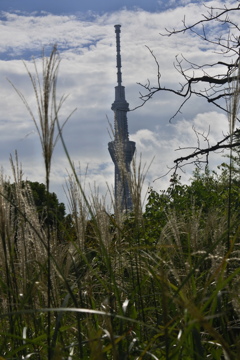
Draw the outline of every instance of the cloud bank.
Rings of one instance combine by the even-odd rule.
[[[0,119],[1,140],[0,145],[0,163],[6,175],[11,175],[9,156],[17,150],[23,168],[24,176],[33,181],[44,181],[44,170],[39,141],[34,125],[21,101],[7,79],[11,81],[24,95],[33,109],[35,105],[32,89],[22,59],[32,69],[32,55],[37,59],[40,72],[42,48],[48,54],[52,45],[57,43],[61,58],[58,86],[58,95],[69,94],[60,114],[62,122],[76,107],[76,110],[64,129],[64,138],[71,157],[77,166],[80,162],[82,171],[88,167],[88,183],[97,185],[101,194],[107,192],[107,184],[113,187],[113,165],[107,149],[110,127],[109,123],[113,124],[113,115],[111,108],[114,98],[114,87],[116,83],[116,61],[114,25],[120,23],[122,27],[121,42],[123,84],[126,88],[126,97],[131,109],[140,106],[139,91],[143,91],[138,83],[144,84],[149,80],[157,85],[157,71],[156,64],[147,47],[153,51],[159,62],[162,83],[169,87],[177,88],[181,78],[174,68],[173,64],[177,54],[182,54],[191,61],[201,63],[210,62],[217,58],[211,46],[207,46],[198,38],[187,33],[174,37],[164,37],[159,35],[166,28],[180,27],[184,15],[193,22],[199,20],[199,14],[204,12],[202,4],[198,2],[181,1],[181,3],[172,1],[172,7],[157,13],[151,13],[138,9],[134,11],[123,10],[104,14],[90,14],[54,15],[49,13],[35,14],[1,12],[0,28],[0,85],[1,91],[0,106],[1,110]],[[186,153],[176,149],[196,146],[196,134],[193,129],[208,134],[211,145],[229,130],[226,116],[218,112],[216,108],[198,99],[192,99],[179,115],[169,124],[169,119],[177,110],[180,104],[179,99],[169,94],[159,93],[144,106],[128,113],[130,139],[136,141],[138,155],[142,154],[142,162],[148,164],[152,161],[145,186],[145,192],[148,185],[153,186],[158,190],[168,186],[170,175],[154,181],[168,172],[175,158]],[[66,179],[69,166],[61,144],[57,144],[54,155],[52,174],[52,190],[57,193],[61,201],[66,201],[62,187]],[[213,167],[221,161],[221,153],[213,157]],[[189,179],[192,168],[186,168],[185,181]],[[212,1],[208,4],[219,4],[219,1]]]

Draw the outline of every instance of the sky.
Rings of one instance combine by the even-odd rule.
[[[13,180],[10,157],[14,159],[16,150],[25,180],[44,182],[45,174],[40,143],[34,123],[11,83],[22,92],[32,109],[36,112],[34,96],[24,63],[33,71],[33,57],[41,73],[41,59],[43,47],[48,54],[53,45],[57,44],[61,60],[58,78],[58,96],[69,95],[61,110],[60,121],[64,121],[72,111],[76,109],[64,128],[63,137],[69,153],[87,193],[97,192],[104,197],[113,186],[114,167],[108,152],[108,143],[111,139],[111,125],[113,125],[113,113],[110,107],[114,100],[114,88],[117,84],[116,67],[115,24],[121,24],[121,46],[123,83],[131,110],[128,114],[130,140],[135,141],[137,150],[136,161],[142,163],[142,167],[149,168],[143,190],[143,196],[150,186],[159,191],[169,186],[171,173],[164,176],[173,165],[174,159],[187,153],[178,149],[196,146],[197,140],[193,128],[205,134],[209,133],[209,140],[212,145],[228,132],[228,119],[219,109],[198,99],[192,99],[170,123],[169,120],[179,107],[180,101],[176,96],[161,92],[142,107],[139,92],[144,91],[138,83],[145,84],[149,79],[153,85],[157,83],[157,71],[156,64],[148,49],[152,50],[159,62],[162,84],[178,89],[181,78],[174,67],[175,56],[183,54],[189,60],[196,63],[203,63],[217,60],[217,55],[212,47],[205,44],[197,37],[187,33],[168,38],[160,35],[167,28],[181,28],[181,22],[184,17],[190,22],[199,20],[204,10],[202,1],[178,0],[112,0],[67,0],[54,1],[50,0],[0,0],[0,87],[1,91],[0,104],[0,164],[4,176]],[[55,191],[60,200],[67,204],[64,187],[71,170],[60,140],[53,153],[51,184],[51,191]],[[215,167],[223,161],[222,154],[216,154],[212,159],[211,167]],[[183,181],[188,181],[193,169],[190,165],[181,174]],[[205,1],[208,5],[221,6],[234,1]]]

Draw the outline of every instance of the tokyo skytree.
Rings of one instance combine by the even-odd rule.
[[[120,41],[121,25],[115,25],[116,41],[116,48],[117,54],[116,58],[117,66],[117,85],[115,88],[115,100],[113,103],[111,108],[114,112],[114,140],[108,143],[108,149],[115,166],[115,204],[120,211],[131,211],[133,206],[131,192],[131,179],[130,166],[136,147],[135,142],[129,140],[127,113],[129,110],[129,105],[125,98],[125,88],[122,84],[121,62]]]

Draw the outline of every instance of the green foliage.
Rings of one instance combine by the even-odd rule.
[[[53,191],[53,193],[47,192],[46,187],[44,184],[37,182],[33,182],[27,181],[28,185],[30,185],[31,190],[33,198],[35,204],[40,218],[45,224],[49,224],[52,226],[64,222],[65,214],[65,207],[64,203],[59,203],[57,196]],[[49,207],[47,214],[47,203]]]
[[[194,173],[189,185],[181,184],[180,179],[176,174],[171,180],[171,184],[167,190],[162,191],[159,193],[150,189],[144,217],[145,217],[149,235],[149,241],[156,242],[161,230],[166,224],[168,220],[168,216],[169,212],[173,211],[184,216],[187,220],[194,211],[201,211],[201,218],[204,222],[212,212],[222,214],[227,214],[228,209],[229,189],[229,181],[228,170],[225,163],[221,165],[221,173],[210,172],[207,168],[203,174],[197,168]],[[231,206],[233,210],[238,210],[240,203],[239,181],[235,179],[232,184],[231,191]]]
[[[57,237],[59,241],[66,241],[68,236],[68,232],[74,227],[71,215],[69,213],[66,217],[65,207],[64,203],[59,202],[56,194],[48,192],[45,185],[43,183],[27,181],[22,181],[20,185],[22,193],[27,198],[31,197],[32,201],[32,205],[36,207],[37,212],[40,224],[45,228],[49,225],[50,227],[55,229]],[[13,212],[17,217],[17,210],[19,199],[16,193],[19,189],[16,183],[11,184],[5,183],[8,198],[12,203],[13,208]],[[73,235],[74,231],[72,231],[71,236]]]
[[[0,344],[1,354],[7,359],[29,358],[38,359],[59,359],[147,359],[220,359],[224,356],[235,360],[240,346],[238,326],[240,313],[238,289],[240,276],[238,214],[238,183],[233,182],[232,191],[233,209],[231,213],[232,223],[229,250],[227,246],[228,223],[227,218],[229,188],[227,167],[223,166],[220,174],[196,171],[188,185],[181,183],[179,177],[174,177],[168,189],[159,193],[150,191],[145,213],[117,214],[109,215],[95,198],[90,218],[88,205],[84,208],[84,199],[74,189],[74,195],[78,205],[73,213],[66,216],[55,194],[48,194],[44,185],[36,183],[23,183],[21,179],[12,186],[3,184],[0,203],[1,291],[0,301],[3,305],[0,316],[2,322]],[[44,223],[46,201],[51,211],[49,216],[51,252],[51,307],[47,301],[47,234]],[[46,329],[49,310],[52,314],[50,333],[50,353]],[[58,228],[65,227],[65,242],[59,242]]]

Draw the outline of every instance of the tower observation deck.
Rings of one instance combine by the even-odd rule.
[[[114,112],[114,140],[108,143],[108,149],[115,166],[115,205],[122,211],[128,211],[132,209],[132,200],[130,182],[131,179],[130,166],[136,147],[135,142],[129,140],[127,113],[129,110],[129,105],[125,98],[125,88],[122,84],[120,41],[121,25],[115,25],[116,41],[116,48],[117,54],[116,58],[117,62],[117,85],[115,88],[115,100],[113,103],[111,108]]]

